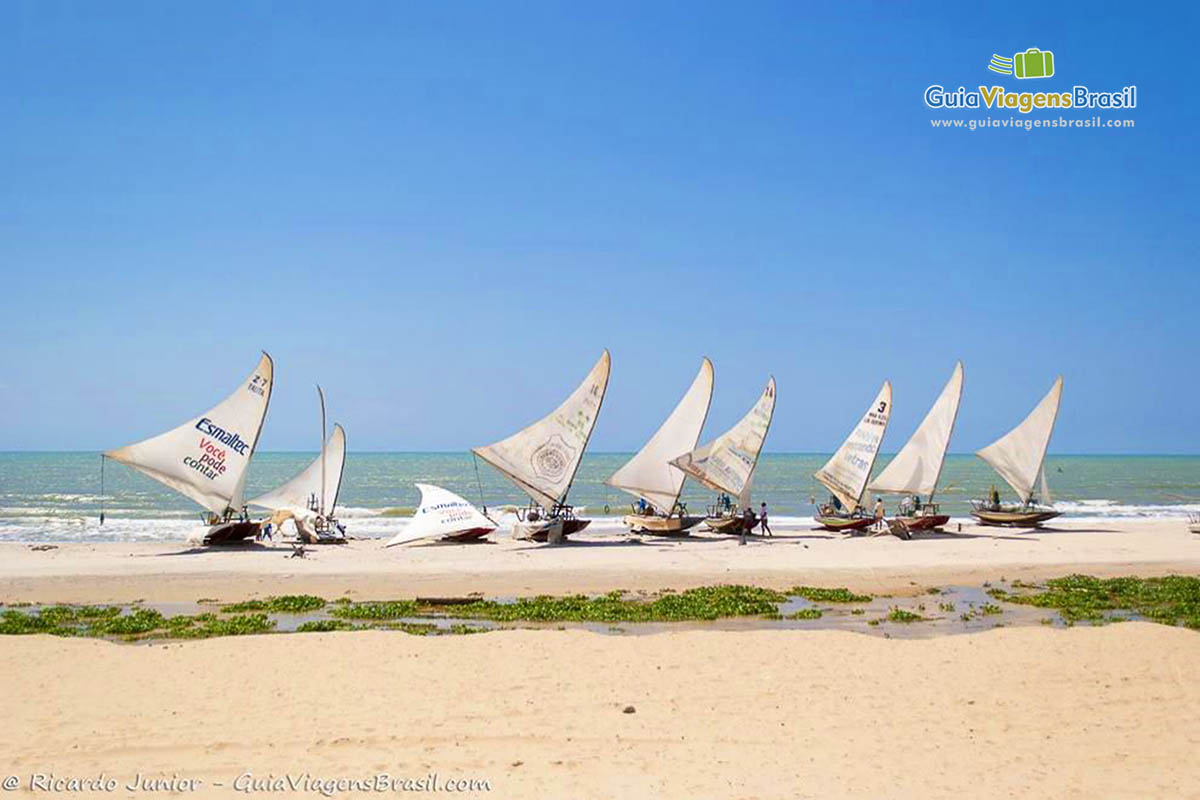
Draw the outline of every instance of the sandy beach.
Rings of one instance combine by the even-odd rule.
[[[0,697],[0,743],[7,773],[112,777],[127,783],[137,774],[198,780],[193,796],[236,796],[237,779],[307,774],[323,780],[377,775],[489,780],[491,791],[463,795],[503,797],[964,797],[979,793],[1026,797],[1189,796],[1200,782],[1194,751],[1200,742],[1200,688],[1192,678],[1200,650],[1197,633],[1142,622],[1100,628],[1006,629],[920,641],[887,640],[839,632],[684,632],[616,638],[576,631],[520,631],[434,639],[379,632],[250,637],[142,647],[34,636],[8,639],[0,653],[7,689]]]
[[[634,539],[616,531],[583,534],[566,546],[554,547],[514,541],[501,533],[488,543],[472,545],[421,544],[387,549],[380,540],[356,540],[347,545],[311,548],[305,558],[289,558],[292,548],[284,544],[196,550],[183,543],[66,543],[44,551],[26,543],[0,543],[0,602],[193,602],[201,598],[232,601],[285,593],[308,593],[330,598],[374,599],[478,593],[491,596],[675,589],[734,582],[782,589],[799,583],[849,587],[860,591],[896,593],[937,584],[976,584],[1001,577],[1037,579],[1078,572],[1096,575],[1151,575],[1200,572],[1200,538],[1188,532],[1186,522],[1169,520],[1056,521],[1052,527],[1029,532],[964,524],[961,531],[902,541],[891,536],[852,537],[781,524],[774,539],[753,539],[743,548],[732,538],[700,534],[680,540],[656,538]]]

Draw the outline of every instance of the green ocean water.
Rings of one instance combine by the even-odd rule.
[[[198,523],[199,509],[191,501],[120,464],[109,462],[105,469],[104,504],[107,522],[101,527],[100,456],[96,453],[0,452],[0,540],[45,541],[100,540],[179,540]],[[526,503],[526,498],[506,479],[481,461],[477,468],[469,453],[348,453],[337,515],[359,536],[388,536],[406,523],[403,514],[419,503],[418,481],[443,486],[475,503],[492,507]],[[1183,517],[1200,511],[1200,456],[1050,455],[1045,465],[1055,504],[1070,517]],[[767,502],[775,519],[786,524],[788,517],[807,520],[814,511],[810,499],[825,494],[811,476],[829,455],[766,453],[761,459],[754,483],[754,503]],[[602,483],[631,453],[590,453],[585,456],[569,498],[589,516],[624,514],[631,499]],[[969,498],[983,496],[994,483],[1007,490],[987,465],[972,455],[950,455],[945,463],[938,500],[954,516],[966,516]],[[308,465],[316,453],[268,453],[255,454],[247,481],[247,497],[275,487]],[[712,503],[712,493],[689,481],[683,496],[694,511]],[[881,456],[875,470],[880,471],[891,456]]]

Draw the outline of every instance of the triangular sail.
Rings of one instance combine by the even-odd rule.
[[[430,538],[439,538],[469,531],[496,530],[496,524],[461,497],[443,488],[426,484],[416,484],[422,495],[420,507],[405,527],[384,545],[389,546]]]
[[[105,453],[107,457],[126,464],[190,498],[213,513],[220,515],[242,507],[246,471],[258,440],[267,411],[273,384],[273,361],[264,352],[255,370],[238,389],[209,411],[163,434]]]
[[[299,515],[307,515],[312,509],[312,501],[316,499],[317,513],[328,518],[334,516],[346,456],[346,439],[345,432],[341,425],[335,423],[332,432],[324,446],[323,455],[319,455],[301,472],[281,486],[249,501],[248,505],[275,510],[288,510]],[[322,468],[325,474],[322,480]]]
[[[611,364],[610,353],[605,350],[588,375],[564,403],[549,415],[500,442],[472,449],[475,454],[502,472],[537,503],[548,509],[565,500],[598,417],[609,379]]]
[[[880,391],[850,435],[830,459],[814,476],[840,500],[846,510],[852,513],[859,506],[889,421],[892,397],[892,388],[889,381],[885,381]]]
[[[708,413],[712,394],[714,376],[712,363],[704,357],[699,371],[682,399],[657,431],[635,455],[606,481],[610,485],[643,499],[661,512],[670,513],[674,507],[686,478],[685,473],[670,464],[670,459],[695,448]]]
[[[931,497],[935,493],[955,422],[962,394],[964,373],[962,362],[958,362],[950,378],[930,410],[913,435],[868,487],[872,492],[925,495]]]
[[[1061,375],[1032,412],[1015,428],[996,442],[978,451],[977,455],[994,468],[1016,492],[1023,503],[1029,503],[1039,478],[1060,405],[1063,382]]]
[[[771,377],[756,404],[734,427],[707,444],[672,460],[672,464],[710,489],[740,498],[748,486],[762,450],[772,420],[776,399],[776,380]]]

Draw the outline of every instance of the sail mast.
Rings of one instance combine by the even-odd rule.
[[[326,475],[326,413],[325,398],[322,389],[318,383],[317,388],[319,396],[321,411],[321,429],[320,446],[321,474],[320,493],[318,503],[318,514],[323,517],[325,513]]]
[[[834,494],[851,514],[859,507],[889,421],[892,401],[892,388],[889,380],[884,382],[878,394],[849,436],[824,466],[815,473],[814,477]]]
[[[1061,401],[1063,379],[1060,375],[1041,401],[1019,425],[1004,436],[975,453],[991,466],[1016,492],[1023,503],[1030,503],[1035,486],[1044,467],[1044,461],[1055,424]]]
[[[751,479],[759,459],[773,416],[776,399],[776,380],[771,377],[755,405],[735,426],[707,444],[673,459],[670,463],[711,490],[741,497]]]

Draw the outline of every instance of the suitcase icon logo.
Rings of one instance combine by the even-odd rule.
[[[1054,56],[1051,51],[1044,51],[1037,48],[1030,48],[1023,52],[1014,54],[1012,58],[993,54],[987,69],[1001,74],[1012,75],[1019,79],[1044,78],[1055,75]]]

